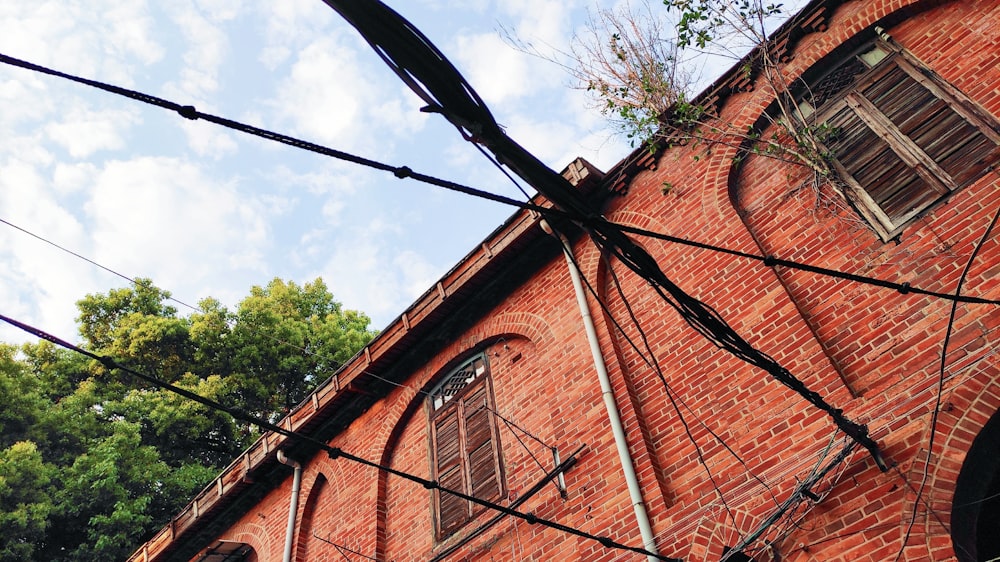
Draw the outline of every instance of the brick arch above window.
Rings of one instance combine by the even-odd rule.
[[[884,36],[829,64],[821,62],[818,66],[831,69],[808,82],[798,100],[800,109],[815,130],[829,163],[841,182],[843,195],[884,241],[894,238],[913,220],[952,194],[976,181],[1000,161],[1000,127],[990,115],[900,46]]]
[[[228,541],[245,544],[251,547],[256,557],[261,560],[268,560],[275,556],[281,556],[277,549],[282,547],[279,541],[273,540],[266,527],[256,522],[243,520],[220,537],[218,541]]]
[[[826,69],[842,58],[874,38],[874,29],[879,26],[892,32],[894,27],[929,12],[952,9],[951,5],[963,4],[954,0],[880,0],[864,4],[864,9],[854,10],[849,3],[836,8],[835,20],[827,30],[806,36],[783,63],[782,72],[789,80],[812,82],[819,69]],[[712,160],[716,163],[702,179],[707,190],[717,189],[722,197],[728,197],[730,205],[741,217],[744,209],[741,203],[742,190],[740,168],[748,159],[738,157],[742,149],[735,145],[720,147],[712,152]],[[761,129],[760,125],[766,121],[763,115],[775,104],[773,88],[753,87],[749,98],[741,101],[737,109],[728,121],[736,129]]]
[[[485,322],[468,333],[461,336],[437,355],[430,363],[416,368],[407,385],[398,390],[399,395],[388,403],[382,427],[375,438],[373,448],[380,450],[380,465],[393,466],[400,461],[396,458],[401,439],[422,412],[421,431],[431,432],[427,411],[428,393],[449,373],[458,368],[474,354],[488,354],[493,373],[500,372],[519,360],[522,352],[527,356],[534,347],[555,341],[555,335],[550,325],[539,315],[527,312],[510,311],[493,315]],[[393,516],[386,507],[392,489],[388,472],[378,471],[377,476],[377,500],[379,507],[376,511],[376,558],[385,558],[388,546],[387,529]]]
[[[963,548],[951,542],[968,536],[970,529],[960,529],[957,537],[947,529],[955,528],[950,519],[956,506],[970,501],[960,497],[968,491],[956,495],[957,481],[976,439],[1000,409],[1000,362],[994,356],[986,356],[974,370],[947,382],[948,387],[943,396],[937,425],[933,429],[936,435],[930,464],[927,468],[927,481],[920,504],[936,506],[936,516],[932,517],[922,510],[911,533],[910,540],[904,552],[904,559],[943,560],[954,555]],[[909,482],[920,482],[924,477],[925,466],[922,457],[916,462],[911,462],[905,477]],[[912,514],[916,499],[914,490],[907,489],[903,506],[902,519],[908,521]],[[914,435],[913,451],[929,444],[931,427],[928,422],[923,432]],[[903,525],[893,530],[901,541],[906,529]],[[960,561],[976,559],[964,553],[956,555]],[[929,415],[924,418],[929,422]]]
[[[330,487],[327,479],[323,473],[317,474],[305,500],[303,509],[299,521],[299,526],[296,544],[296,559],[303,560],[308,560],[317,555],[319,550],[323,550],[322,535],[318,534],[329,530],[317,524],[317,508],[322,498],[330,495]]]

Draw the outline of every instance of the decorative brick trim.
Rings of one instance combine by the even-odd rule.
[[[258,560],[264,560],[281,559],[280,545],[275,550],[275,546],[270,539],[267,528],[263,525],[252,522],[241,522],[224,535],[219,538],[219,540],[227,540],[245,543],[253,547],[258,556]]]
[[[921,506],[907,546],[905,559],[918,559],[924,557],[933,560],[945,560],[953,556],[949,531],[943,525],[950,527],[950,515],[956,480],[972,442],[985,424],[1000,408],[1000,361],[990,355],[969,379],[955,381],[955,386],[944,395],[938,420],[935,444],[922,503],[931,507],[935,513],[929,513],[925,506]],[[922,448],[907,471],[907,480],[917,488],[922,480],[930,429],[929,425],[921,438]],[[916,498],[911,490],[905,496],[899,541],[903,540],[905,529],[912,516]]]

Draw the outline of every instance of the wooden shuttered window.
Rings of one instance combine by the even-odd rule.
[[[496,423],[492,414],[493,402],[485,357],[480,355],[449,374],[430,395],[431,413],[431,445],[433,476],[442,488],[456,490],[483,500],[495,501],[501,497],[504,489]],[[442,538],[452,533],[480,511],[480,506],[452,494],[435,490],[433,499],[436,522],[436,537]]]
[[[1000,136],[991,117],[955,89],[902,50],[880,41],[842,63],[814,85],[806,102],[807,109],[816,111],[815,121],[829,125],[829,136],[823,142],[833,157],[832,164],[846,184],[847,196],[883,239],[888,240],[898,235],[906,224],[935,203],[978,179],[1000,160]]]

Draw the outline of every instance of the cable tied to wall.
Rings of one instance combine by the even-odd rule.
[[[838,428],[868,450],[881,470],[889,470],[877,445],[869,435],[866,427],[847,418],[840,409],[833,407],[768,355],[756,349],[734,331],[713,308],[686,293],[670,280],[652,257],[619,229],[609,226],[571,184],[506,135],[475,91],[448,60],[428,39],[401,16],[377,0],[325,0],[327,4],[347,19],[373,47],[394,72],[419,96],[433,106],[464,133],[465,138],[484,146],[494,154],[499,162],[507,166],[581,226],[600,249],[611,253],[648,282],[659,295],[679,313],[690,326],[719,347],[764,370],[777,380],[829,415]]]
[[[731,548],[728,555],[723,557],[723,562],[731,555],[744,552],[749,549],[751,545],[762,537],[774,526],[784,518],[790,517],[794,518],[797,507],[807,500],[817,503],[823,498],[812,489],[838,467],[843,467],[849,456],[856,450],[858,443],[848,439],[834,458],[829,461],[826,465],[822,465],[823,455],[813,472],[798,484],[786,500],[776,509],[752,532]],[[775,539],[767,544],[773,544],[782,538],[782,530]]]

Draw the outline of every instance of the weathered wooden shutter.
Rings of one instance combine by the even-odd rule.
[[[485,500],[496,500],[502,495],[503,485],[496,425],[490,410],[492,398],[484,358],[480,356],[455,371],[430,393],[430,402],[432,409],[432,453],[434,477],[442,488],[453,490]],[[478,509],[475,504],[452,494],[438,490],[434,494],[438,525],[437,531],[439,538],[448,535],[470,519]]]
[[[837,135],[827,144],[842,166],[885,214],[888,222],[885,226],[890,229],[911,214],[920,206],[928,204],[942,195],[944,191],[931,184],[914,170],[910,163],[904,161],[895,150],[860,117],[855,109],[846,104],[828,121],[837,131]]]
[[[496,499],[500,494],[499,478],[491,414],[488,410],[488,387],[484,382],[471,392],[463,401],[466,438],[465,442],[471,494],[480,499],[489,500]]]
[[[958,112],[959,103],[946,100],[947,94],[932,81],[902,58],[897,58],[897,66],[890,69],[883,80],[869,87],[865,94],[895,126],[935,163],[940,167],[952,189],[962,187],[980,175],[983,169],[996,159],[1000,147],[979,128]]]
[[[856,182],[862,204],[887,233],[893,233],[907,221],[951,191],[963,187],[978,178],[1000,155],[1000,138],[959,99],[960,94],[947,84],[934,80],[899,52],[882,62],[825,112],[825,118],[835,132],[826,143],[844,172]]]
[[[450,406],[437,417],[434,422],[435,466],[437,479],[441,487],[465,492],[463,458],[460,435],[460,417],[458,404]],[[469,502],[452,494],[436,491],[440,533],[448,533],[466,521],[470,515],[469,510]]]

